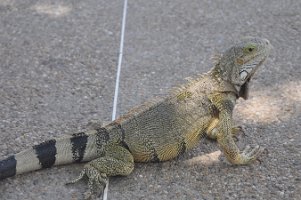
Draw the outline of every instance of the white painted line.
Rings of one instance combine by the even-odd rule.
[[[115,89],[114,99],[113,103],[112,120],[113,122],[116,118],[117,104],[118,95],[119,91],[119,83],[120,79],[121,67],[123,55],[124,37],[125,28],[127,11],[127,0],[124,0],[123,15],[122,20],[121,35],[120,44],[119,55],[117,71]],[[106,186],[104,190],[103,196],[103,200],[107,200],[109,183],[109,179],[108,178]]]
[[[119,56],[117,72],[115,88],[114,100],[113,104],[112,121],[116,119],[117,103],[119,87],[119,82],[120,78],[121,68],[123,53],[124,39],[125,25],[126,21],[127,7],[127,0],[124,0],[124,7],[123,12],[122,25],[121,34],[120,45]]]

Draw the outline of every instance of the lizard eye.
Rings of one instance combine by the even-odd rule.
[[[256,49],[256,45],[251,43],[249,44],[247,44],[244,48],[243,50],[245,54],[251,53],[255,51]]]

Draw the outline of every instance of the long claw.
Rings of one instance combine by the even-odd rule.
[[[258,158],[256,158],[256,162],[257,160],[261,166],[262,162],[259,158]]]
[[[268,149],[264,148],[263,153],[269,154],[269,153]]]
[[[76,179],[75,179],[65,183],[65,185],[73,184],[79,181],[84,178],[85,174],[85,173],[84,169]]]
[[[251,148],[248,144],[243,151],[243,154],[247,154],[247,152],[249,152]]]
[[[85,192],[84,195],[84,199],[86,200],[91,199],[92,195],[92,192],[89,190]]]
[[[232,128],[232,132],[233,136],[238,135],[238,133],[241,133],[243,137],[246,137],[247,135],[245,130],[244,127],[239,125],[240,126],[236,126]]]
[[[239,140],[237,136],[235,135],[233,135],[233,137],[236,143],[237,142],[239,141]]]
[[[258,158],[259,155],[263,153],[264,149],[265,148],[263,148],[258,145],[253,148],[251,148],[248,144],[245,149],[243,151],[241,155],[243,160],[245,161],[243,163],[247,164],[255,160],[258,160],[261,164],[261,162]]]

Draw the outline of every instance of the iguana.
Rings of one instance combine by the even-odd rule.
[[[227,50],[217,58],[213,68],[207,73],[200,75],[195,79],[189,81],[171,92],[164,98],[160,98],[142,105],[131,110],[126,114],[104,126],[90,131],[77,133],[65,138],[48,140],[29,149],[8,157],[0,162],[0,179],[56,165],[85,162],[90,161],[84,167],[78,178],[69,183],[75,183],[84,177],[88,177],[88,184],[89,188],[86,195],[87,199],[93,193],[104,188],[108,176],[120,175],[125,176],[130,174],[134,168],[134,162],[153,162],[166,161],[174,158],[197,145],[200,138],[206,135],[210,138],[215,139],[229,162],[235,165],[241,165],[248,164],[256,159],[263,152],[264,148],[257,146],[253,148],[247,147],[241,152],[235,143],[234,136],[240,128],[233,125],[232,114],[236,100],[240,97],[247,99],[248,95],[248,84],[255,72],[267,57],[271,49],[271,43],[266,39],[249,37],[242,40]]]

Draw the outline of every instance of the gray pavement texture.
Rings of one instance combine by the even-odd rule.
[[[166,94],[170,88],[184,82],[183,78],[208,71],[212,65],[210,59],[211,55],[229,46],[234,41],[243,36],[256,36],[269,38],[275,49],[264,67],[259,70],[252,82],[250,99],[246,101],[240,100],[235,110],[235,121],[245,127],[247,136],[238,138],[241,149],[248,143],[261,145],[269,150],[262,158],[262,163],[257,163],[247,166],[234,167],[226,163],[223,156],[218,157],[218,148],[215,142],[207,140],[201,141],[199,146],[176,160],[163,163],[137,164],[133,173],[127,177],[115,177],[110,179],[109,199],[297,199],[301,199],[301,64],[301,0],[223,1],[175,0],[171,1],[155,0],[129,0],[128,11],[118,110],[119,115],[125,113],[129,108],[155,96]],[[88,129],[87,124],[93,120],[109,121],[111,117],[118,54],[123,1],[119,0],[102,1],[96,0],[77,1],[73,0],[0,0],[0,158],[5,157],[48,139]],[[82,193],[87,189],[85,182],[66,187],[63,183],[77,176],[82,168],[81,164],[60,167],[39,171],[0,181],[0,199],[83,199]]]

